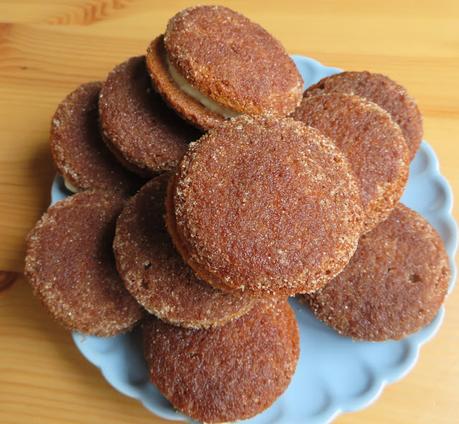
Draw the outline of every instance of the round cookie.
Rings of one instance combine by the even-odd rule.
[[[127,167],[141,176],[150,177],[164,171],[173,169],[182,157],[188,147],[188,143],[199,136],[198,131],[187,124],[168,108],[159,95],[154,92],[151,87],[151,82],[146,69],[144,56],[130,58],[125,62],[117,66],[109,73],[101,91],[99,103],[100,123],[106,143],[112,151]]]
[[[235,116],[239,114],[285,116],[293,112],[300,102],[303,89],[303,81],[295,65],[281,44],[259,25],[231,9],[221,6],[195,6],[183,10],[170,19],[164,37],[159,37],[149,46],[147,54],[147,66],[156,88],[175,111],[199,128],[208,129],[217,126],[226,118]]]
[[[276,119],[241,116],[211,131],[191,146],[178,168],[176,176],[170,180],[166,205],[168,230],[178,251],[199,277],[213,286],[229,291],[245,292],[252,296],[289,295],[316,290],[341,271],[352,256],[362,229],[363,216],[359,188],[344,156],[331,141],[318,131],[290,118]]]
[[[344,72],[327,77],[307,89],[304,94],[305,97],[327,93],[340,93],[353,94],[364,98],[375,103],[389,113],[394,121],[399,125],[404,135],[410,151],[410,159],[412,159],[416,153],[422,140],[423,134],[423,129],[422,116],[416,103],[403,87],[384,75],[380,74],[364,71],[362,72]]]
[[[185,329],[174,327],[152,317],[143,323],[144,350],[152,381],[175,408],[199,422],[216,423],[237,421],[251,417],[261,412],[272,404],[286,389],[295,370],[299,354],[299,339],[298,328],[293,311],[285,300],[272,304],[261,302],[246,315],[222,327],[206,330]]]
[[[147,183],[127,204],[117,221],[114,249],[118,270],[128,290],[144,308],[161,319],[180,326],[194,328],[205,328],[222,325],[248,312],[254,303],[253,299],[237,296],[219,291],[198,279],[175,250],[165,227],[164,220],[164,202],[169,175],[165,174]]]
[[[338,93],[331,93],[304,98],[300,106],[295,113],[294,118],[316,128],[334,141],[347,157],[361,187],[362,200],[366,215],[364,232],[369,231],[386,218],[397,204],[404,190],[407,181],[409,169],[409,151],[404,137],[398,125],[393,121],[388,113],[375,104],[357,96]]]
[[[112,336],[130,330],[143,316],[143,310],[125,288],[117,273],[112,248],[116,219],[124,204],[123,198],[115,194],[98,191],[86,191],[74,195],[51,206],[38,222],[28,237],[25,264],[25,272],[34,292],[57,321],[70,330],[97,336]]]
[[[440,237],[425,219],[415,212],[399,204],[389,218],[361,238],[357,251],[344,271],[318,292],[303,297],[316,316],[343,335],[362,340],[379,341],[390,339],[400,339],[420,329],[432,321],[441,305],[447,292],[450,275],[448,257]]]
[[[68,187],[72,191],[81,191],[91,189],[97,189],[111,191],[119,191],[125,193],[134,191],[141,183],[138,178],[127,171],[120,165],[104,144],[99,132],[98,121],[98,100],[101,87],[101,82],[91,82],[80,86],[66,97],[59,105],[52,119],[50,137],[51,152],[57,168],[64,178]]]

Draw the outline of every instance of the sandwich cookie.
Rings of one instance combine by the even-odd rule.
[[[174,168],[182,157],[186,150],[189,142],[199,137],[198,131],[187,124],[165,105],[160,96],[151,89],[151,82],[146,69],[144,56],[132,58],[114,68],[109,74],[102,88],[99,103],[100,122],[105,142],[110,149],[124,165],[141,176],[150,177]]]
[[[360,184],[363,203],[366,215],[364,232],[369,231],[386,218],[397,204],[404,190],[407,181],[409,169],[409,151],[404,137],[398,125],[393,121],[388,113],[375,104],[357,96],[338,93],[304,97],[301,105],[294,114],[294,118],[316,128],[333,140],[346,156]]]
[[[307,89],[304,94],[304,97],[328,93],[341,93],[357,95],[375,103],[389,113],[394,121],[399,125],[404,135],[410,151],[410,159],[412,159],[416,153],[422,140],[423,134],[423,129],[422,116],[414,99],[410,97],[405,88],[395,82],[386,76],[380,74],[365,71],[361,72],[344,72],[327,77]]]
[[[205,130],[218,126],[223,120],[240,114],[285,116],[293,112],[300,102],[303,89],[303,81],[295,65],[281,44],[264,29],[233,10],[220,6],[197,6],[183,10],[169,20],[165,34],[155,39],[148,48],[147,57],[147,65],[155,86],[157,90],[176,112],[196,126]]]
[[[317,290],[342,270],[354,253],[362,228],[363,216],[358,185],[344,156],[335,146],[333,142],[315,129],[289,118],[276,119],[241,116],[209,132],[192,145],[177,169],[176,175],[170,180],[166,205],[168,230],[177,249],[199,277],[210,284],[222,290],[244,292],[251,296],[289,295]]]
[[[293,311],[285,300],[273,304],[261,302],[246,315],[221,327],[205,330],[177,328],[152,317],[148,318],[143,324],[144,350],[152,381],[177,410],[200,422],[213,423],[231,422],[249,418],[261,412],[272,404],[286,389],[295,370],[299,354],[299,339],[298,328]]]
[[[357,251],[344,271],[319,291],[303,298],[317,317],[343,335],[362,340],[379,341],[390,339],[400,339],[420,329],[430,323],[437,313],[446,295],[450,276],[448,257],[440,237],[425,219],[415,212],[400,204],[387,219],[361,238]]]
[[[52,156],[58,170],[64,178],[66,187],[73,192],[94,189],[127,193],[131,192],[141,185],[141,181],[136,176],[125,170],[105,146],[99,132],[98,121],[98,100],[101,87],[101,82],[91,82],[80,86],[63,100],[58,107],[52,119],[50,138],[50,144]]]
[[[112,336],[129,330],[143,317],[143,310],[126,289],[117,273],[112,248],[116,219],[123,207],[124,201],[119,195],[100,191],[85,191],[77,194],[59,202],[49,208],[28,236],[25,272],[34,292],[56,320],[69,330],[97,336]]]
[[[164,201],[167,187],[168,175],[164,174],[147,183],[127,204],[117,221],[114,249],[118,270],[128,290],[144,308],[161,319],[183,327],[204,328],[221,325],[246,313],[254,303],[253,299],[237,296],[219,291],[198,279],[176,251],[165,228],[164,219]]]

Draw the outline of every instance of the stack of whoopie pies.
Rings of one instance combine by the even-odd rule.
[[[303,79],[281,44],[263,28],[225,6],[199,6],[183,10],[170,20],[165,31],[149,45],[146,56],[134,57],[115,67],[103,82],[84,83],[62,101],[52,120],[50,141],[53,159],[72,195],[50,207],[29,235],[25,271],[34,291],[54,317],[68,329],[90,335],[111,336],[129,331],[142,322],[145,355],[153,382],[176,409],[201,422],[224,422],[248,418],[262,412],[287,388],[299,357],[299,329],[287,297],[298,295],[314,314],[340,333],[361,340],[400,339],[431,322],[445,297],[450,276],[448,258],[439,235],[420,215],[398,203],[408,179],[409,164],[422,139],[422,116],[404,88],[382,75],[365,72],[346,72],[326,78],[303,92]]]

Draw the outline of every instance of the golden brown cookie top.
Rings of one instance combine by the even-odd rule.
[[[327,94],[305,97],[295,113],[294,118],[316,128],[333,140],[346,156],[361,186],[362,199],[366,214],[365,225],[365,231],[371,230],[376,225],[387,217],[398,202],[404,190],[407,181],[409,169],[409,154],[407,144],[399,127],[391,118],[389,114],[374,103],[357,96],[339,93]]]
[[[273,295],[291,295],[295,293],[314,291],[339,272],[345,266],[355,250],[362,227],[362,212],[359,189],[345,158],[332,142],[318,131],[292,119],[253,118],[242,116],[212,130],[191,146],[178,168],[176,177],[170,182],[170,192],[167,204],[167,224],[174,243],[179,251],[198,276],[214,286],[233,291],[242,291],[258,296]]]
[[[222,325],[246,313],[254,303],[252,299],[225,293],[215,289],[198,279],[176,251],[165,228],[164,219],[164,202],[169,175],[164,174],[150,181],[129,201],[118,219],[114,247],[118,270],[128,290],[149,312],[166,321],[181,326],[195,328],[203,328]]]
[[[111,336],[131,329],[143,314],[142,309],[125,288],[116,270],[112,247],[116,219],[124,204],[123,198],[115,194],[98,191],[86,191],[70,197],[51,206],[41,218],[28,236],[25,266],[25,273],[35,293],[57,321],[70,330],[98,336]]]
[[[52,119],[51,125],[50,142],[51,152],[56,166],[67,182],[79,190],[98,189],[126,193],[134,191],[141,183],[137,177],[125,170],[106,147],[99,132],[98,121],[98,99],[102,84],[98,82],[90,82],[80,86],[66,97],[59,105]]]
[[[344,271],[318,292],[304,297],[312,310],[317,317],[342,334],[357,339],[379,341],[389,339],[400,339],[418,330],[431,322],[441,305],[447,292],[450,275],[448,257],[439,235],[423,217],[400,204],[386,220],[361,238],[357,251]]]
[[[186,150],[189,142],[195,140],[199,135],[198,131],[187,124],[169,109],[159,96],[151,87],[151,82],[146,68],[144,55],[131,58],[116,67],[109,73],[101,91],[99,105],[101,127],[108,146],[127,166],[140,175],[147,176],[155,175],[163,171],[173,169],[182,157]]]
[[[251,417],[261,412],[273,403],[287,387],[295,370],[299,354],[299,340],[298,329],[294,314],[287,302],[283,301],[274,304],[260,303],[244,316],[222,327],[206,330],[195,330],[174,327],[152,317],[144,322],[143,327],[145,357],[149,368],[152,381],[175,408],[196,420],[211,423],[231,422]]]
[[[423,137],[423,129],[422,116],[414,99],[410,97],[405,88],[389,78],[385,75],[364,71],[362,72],[344,72],[327,77],[307,89],[304,94],[305,97],[327,93],[344,93],[357,95],[377,104],[389,113],[394,121],[400,126],[407,142],[410,152],[410,160],[414,157]]]
[[[195,6],[183,10],[170,19],[164,37],[165,48],[170,62],[190,84],[202,93],[222,105],[237,112],[256,115],[268,113],[279,116],[285,116],[292,112],[300,101],[303,88],[303,81],[295,65],[281,44],[259,25],[231,9],[221,6]]]

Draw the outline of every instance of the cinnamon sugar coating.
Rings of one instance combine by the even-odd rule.
[[[336,145],[345,153],[361,186],[362,199],[366,215],[364,231],[369,231],[386,218],[397,204],[403,192],[407,182],[409,169],[409,151],[404,137],[398,125],[393,121],[388,113],[375,104],[357,96],[339,93],[331,93],[304,98],[301,105],[294,114],[294,118],[316,128],[335,141]]]
[[[403,205],[399,204],[386,221],[380,224],[360,240],[358,249],[345,270],[318,292],[303,297],[316,316],[341,334],[363,340],[380,341],[388,339],[400,339],[420,329],[432,321],[439,309],[447,292],[450,275],[448,257],[439,235],[423,217]]]
[[[116,219],[123,206],[124,202],[120,196],[100,191],[86,191],[70,197],[55,204],[43,215],[29,235],[27,241],[27,251],[25,263],[25,274],[29,281],[35,294],[58,322],[70,330],[97,336],[112,336],[129,330],[143,317],[143,310],[125,288],[116,270],[112,247]]]
[[[200,134],[195,129],[187,124],[168,108],[159,95],[153,91],[146,67],[144,55],[131,58],[114,68],[109,74],[101,90],[99,105],[101,126],[107,145],[122,162],[133,171],[142,176],[149,177],[174,168],[182,157],[186,150],[189,142],[197,138]]]
[[[125,170],[106,147],[99,132],[98,121],[98,99],[102,84],[98,82],[90,82],[80,86],[66,97],[59,105],[52,119],[50,137],[50,144],[52,156],[57,168],[66,180],[79,190],[98,189],[126,193],[134,191],[141,183],[137,177]]]
[[[300,102],[303,89],[303,81],[294,63],[281,44],[259,25],[238,13],[223,6],[195,6],[183,10],[170,19],[164,37],[164,47],[170,62],[191,86],[207,97],[221,105],[236,112],[252,115],[270,114],[274,116],[285,116],[291,113]],[[157,82],[164,81],[166,75],[157,73],[159,66],[153,64],[159,60],[154,43],[150,48],[147,56],[151,74],[158,89],[175,110],[177,102],[178,109],[186,112],[188,104],[183,98],[185,94],[164,95],[164,90],[171,87]],[[205,110],[200,113],[193,113],[185,115],[198,126],[206,129],[214,127],[222,119],[214,117],[212,112],[207,120],[204,115]]]
[[[215,289],[198,279],[176,251],[165,228],[164,219],[164,202],[169,175],[164,174],[147,183],[127,204],[117,221],[114,249],[118,270],[128,290],[148,311],[161,319],[180,326],[195,328],[203,328],[222,325],[248,312],[254,303],[252,299],[225,293]]]
[[[375,103],[389,113],[394,121],[399,125],[404,135],[408,145],[410,153],[410,160],[414,157],[423,137],[423,129],[422,116],[414,99],[410,97],[405,88],[389,78],[385,75],[364,71],[362,72],[343,72],[323,79],[306,90],[304,94],[305,97],[327,93],[340,93],[353,94],[364,98]]]
[[[199,330],[176,328],[152,317],[143,322],[144,350],[152,381],[175,408],[197,421],[211,423],[231,422],[251,417],[261,412],[272,404],[286,389],[295,370],[299,354],[299,340],[298,327],[292,310],[286,301],[271,304],[261,302],[246,315],[222,327],[206,330]]]
[[[354,252],[362,228],[363,214],[361,206],[359,189],[345,158],[332,142],[318,131],[292,119],[252,118],[243,115],[211,131],[191,146],[178,168],[176,177],[170,181],[166,205],[168,230],[177,249],[199,277],[214,286],[225,290],[245,292],[254,296],[286,295],[317,290],[342,270]]]

